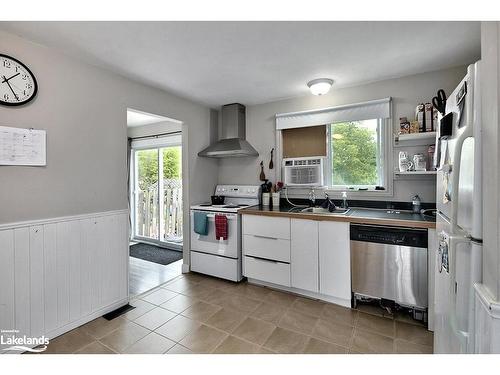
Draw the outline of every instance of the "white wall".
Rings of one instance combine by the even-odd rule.
[[[132,138],[137,137],[149,136],[166,133],[180,131],[182,130],[182,122],[178,122],[180,123],[169,121],[162,122],[144,125],[138,126],[128,126],[127,131],[127,135]]]
[[[275,117],[276,113],[282,113],[315,109],[365,101],[387,97],[393,97],[393,108],[394,126],[399,128],[399,117],[405,116],[409,118],[414,117],[415,108],[418,103],[431,101],[438,89],[442,88],[449,94],[466,74],[466,66],[451,69],[377,82],[361,86],[339,89],[334,86],[329,94],[324,96],[309,96],[289,99],[247,107],[247,125],[246,134],[247,140],[259,151],[259,158],[249,158],[221,159],[219,163],[219,173],[218,182],[228,184],[234,183],[251,184],[259,184],[259,166],[260,160],[264,160],[266,176],[272,181],[276,181],[275,173],[276,169],[270,172],[267,168],[271,148],[275,146]],[[409,201],[414,194],[418,193],[425,202],[435,202],[435,180],[428,179],[423,181],[407,180],[397,180],[394,185],[394,197],[378,197],[383,200],[392,199],[398,201]],[[358,199],[378,199],[372,194],[367,192],[356,194]],[[426,151],[425,147],[409,149],[409,153]],[[394,155],[398,153],[400,149],[394,149]]]
[[[499,107],[500,101],[499,93],[500,79],[500,22],[483,22],[481,30],[481,42],[482,58],[481,68],[482,120],[483,184],[483,284],[496,299],[500,302],[500,216],[500,174],[498,168],[500,157],[499,145],[500,141]]]
[[[217,162],[211,159],[199,158],[195,154],[209,144],[210,109],[206,107],[157,89],[134,82],[106,70],[82,63],[53,50],[0,30],[0,52],[13,56],[27,64],[38,80],[39,90],[37,98],[31,103],[22,107],[0,107],[0,125],[19,127],[30,127],[47,130],[47,167],[22,167],[0,166],[0,223],[7,223],[121,209],[127,209],[127,177],[126,158],[127,140],[126,108],[132,108],[180,120],[183,124],[183,136],[185,143],[183,150],[183,171],[189,171],[184,194],[186,204],[185,223],[189,223],[187,209],[190,203],[204,200],[217,182]]]

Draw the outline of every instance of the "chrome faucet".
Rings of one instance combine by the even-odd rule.
[[[309,193],[309,198],[311,206],[314,207],[316,203],[316,197],[315,193],[314,188],[311,188],[311,189]]]

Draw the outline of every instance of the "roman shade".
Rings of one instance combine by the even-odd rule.
[[[387,98],[358,103],[308,111],[285,113],[276,115],[276,129],[279,130],[328,124],[336,122],[351,121],[356,121],[374,119],[383,119],[391,117],[391,97]]]

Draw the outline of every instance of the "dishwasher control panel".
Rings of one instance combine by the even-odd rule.
[[[368,225],[363,225],[351,224],[350,231],[350,237],[351,241],[360,241],[403,246],[418,247],[427,248],[428,244],[428,239],[427,230],[423,229],[424,230],[409,228]]]

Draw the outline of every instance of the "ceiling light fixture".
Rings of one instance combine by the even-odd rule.
[[[315,79],[307,83],[307,85],[313,95],[323,95],[327,93],[330,89],[333,83],[333,79],[323,78],[318,78],[320,79]]]

